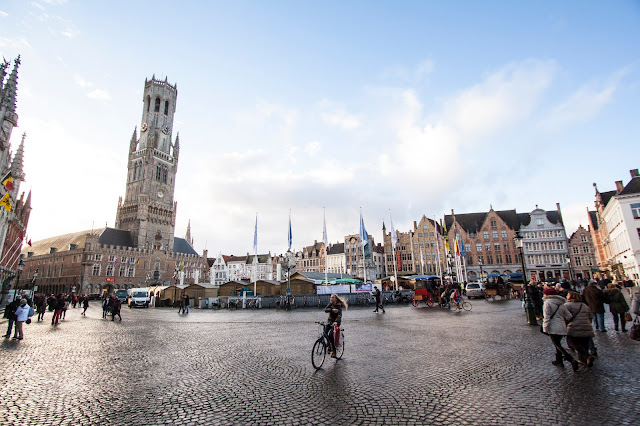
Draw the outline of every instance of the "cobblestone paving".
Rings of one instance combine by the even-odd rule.
[[[67,425],[173,424],[188,425],[213,424],[523,424],[637,424],[640,401],[638,374],[640,344],[629,339],[627,333],[616,332],[607,313],[609,332],[595,336],[600,357],[592,369],[581,368],[577,373],[550,365],[554,352],[548,337],[539,333],[537,327],[528,327],[519,301],[489,302],[474,299],[472,312],[455,313],[437,308],[388,305],[386,314],[374,314],[370,308],[353,307],[344,313],[345,351],[343,360],[326,359],[324,369],[316,371],[310,363],[311,348],[319,329],[314,323],[327,316],[319,309],[237,311],[192,310],[187,316],[170,309],[123,309],[123,322],[103,320],[98,302],[93,302],[84,318],[78,309],[70,309],[64,322],[56,328],[50,327],[51,312],[42,323],[25,324],[25,340],[3,340],[0,344],[0,424]]]

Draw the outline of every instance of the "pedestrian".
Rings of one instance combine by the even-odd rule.
[[[55,310],[56,299],[54,294],[52,294],[48,297],[47,301],[48,309],[51,313],[52,312]]]
[[[609,309],[613,317],[615,330],[618,331],[620,322],[622,332],[626,332],[625,312],[629,311],[629,307],[624,296],[615,283],[610,283],[604,293],[605,297],[605,301],[609,304]]]
[[[74,294],[72,298],[72,307],[75,309],[77,305],[79,300],[78,301],[78,296],[77,296]]]
[[[376,304],[374,312],[378,314],[379,309],[382,309],[382,312],[385,313],[385,310],[381,302],[381,293],[378,287],[376,285],[374,288],[375,305]]]
[[[5,338],[10,338],[13,330],[14,325],[16,322],[16,316],[15,311],[20,305],[20,300],[16,298],[6,306],[3,317],[8,320],[8,326],[7,331],[5,334]]]
[[[184,298],[182,295],[178,301],[179,311],[178,309],[178,314],[180,314],[184,312]]]
[[[84,296],[82,301],[83,311],[82,310],[82,315],[86,316],[86,312],[89,306],[89,300],[87,296]]]
[[[632,288],[631,296],[632,304],[631,309],[631,313],[637,316],[640,316],[640,286],[636,286]]]
[[[44,320],[44,315],[46,311],[46,301],[44,295],[38,295],[40,296],[36,298],[36,307],[38,315],[37,320],[39,322]]]
[[[62,319],[64,319],[66,318],[66,314],[67,310],[69,307],[70,303],[67,297],[64,302],[64,305],[62,311]]]
[[[113,320],[114,322],[116,314],[118,316],[120,321],[122,321],[121,315],[120,314],[121,308],[121,304],[120,300],[116,297],[113,297],[112,300],[111,304],[112,310],[112,322]]]
[[[549,335],[556,351],[555,360],[551,363],[556,366],[564,367],[563,361],[566,360],[571,364],[574,371],[577,371],[579,366],[578,361],[573,358],[562,345],[562,338],[567,335],[567,327],[566,322],[571,319],[569,312],[565,306],[566,299],[558,295],[556,290],[550,287],[543,291],[543,320],[542,331]]]
[[[594,313],[594,320],[596,323],[596,329],[601,332],[606,332],[604,317],[605,310],[604,305],[604,295],[597,282],[593,281],[587,286],[583,292],[583,299],[588,305],[592,313]]]
[[[586,304],[582,303],[582,298],[579,293],[572,291],[568,294],[567,302],[564,304],[572,318],[567,322],[567,343],[569,347],[575,349],[578,353],[578,358],[580,363],[589,367],[593,366],[594,357],[589,354],[589,339],[594,337],[594,333],[591,323],[593,314]]]
[[[20,299],[20,303],[18,307],[15,312],[16,317],[15,332],[13,339],[23,340],[23,323],[28,320],[32,309],[27,303],[27,299]]]
[[[189,307],[190,301],[189,297],[187,293],[184,293],[183,296],[183,313],[188,314],[189,312]]]
[[[56,299],[55,300],[55,305],[54,314],[52,318],[52,325],[58,325],[61,315],[65,305],[65,300],[62,294],[58,294]]]

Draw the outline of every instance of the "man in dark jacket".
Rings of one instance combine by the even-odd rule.
[[[374,287],[374,294],[376,306],[374,312],[377,313],[381,308],[383,313],[385,313],[385,310],[381,303],[381,293],[378,287],[376,287],[378,286]]]
[[[602,332],[606,332],[604,321],[604,315],[605,311],[604,304],[604,294],[595,281],[592,281],[583,292],[583,296],[590,309],[594,314],[594,318],[596,329]]]
[[[7,338],[11,337],[12,330],[17,318],[15,313],[16,309],[20,306],[20,299],[14,297],[14,300],[6,306],[4,314],[4,318],[8,320],[8,328],[6,333],[4,337]]]
[[[63,308],[64,310],[65,304],[65,300],[62,294],[58,294],[58,295],[55,302],[55,307],[54,314],[52,318],[52,325],[58,325]]]

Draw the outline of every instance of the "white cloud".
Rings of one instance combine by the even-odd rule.
[[[548,130],[552,130],[564,125],[575,123],[583,123],[588,121],[594,117],[607,105],[613,100],[613,96],[618,87],[622,78],[630,72],[630,68],[626,67],[615,72],[603,83],[594,84],[582,86],[569,96],[562,102],[553,107],[551,112],[542,123],[542,127]]]
[[[26,39],[22,38],[8,38],[0,37],[0,47],[4,47],[19,50],[25,47],[27,48],[31,48],[31,46]]]
[[[326,124],[344,129],[345,130],[354,130],[360,127],[360,121],[358,117],[354,115],[348,113],[344,111],[337,111],[329,113],[322,113],[321,115],[322,119]]]
[[[107,91],[100,89],[96,89],[89,92],[88,91],[87,95],[90,99],[99,100],[111,100],[111,96],[110,95]]]
[[[381,78],[387,80],[397,80],[402,83],[413,85],[421,83],[425,78],[432,74],[435,68],[435,63],[429,59],[423,61],[412,67],[402,66],[398,65],[386,68],[381,74]]]
[[[8,16],[8,13],[4,12],[5,11],[0,10],[0,17],[4,17],[3,18]]]
[[[314,141],[307,143],[305,147],[305,151],[307,154],[312,156],[318,153],[320,149],[321,144],[317,141]]]
[[[74,74],[74,79],[77,85],[84,89],[88,88],[92,86],[92,83],[86,80],[81,76],[76,74],[75,76]],[[59,58],[60,60],[62,59],[60,58]]]

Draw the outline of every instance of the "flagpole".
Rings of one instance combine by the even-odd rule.
[[[397,265],[397,263],[395,248],[395,242],[397,239],[397,234],[393,225],[391,214],[391,212],[389,209],[390,215],[390,219],[392,230],[392,248],[393,256],[394,272],[394,276],[395,280],[394,285],[396,292],[398,289]]]
[[[409,235],[410,237],[411,252],[411,256],[412,260],[411,259],[412,266],[412,270],[414,273],[416,272],[414,267],[415,257],[414,253],[412,235],[413,237],[413,231],[410,231]]]
[[[364,234],[366,231],[364,227],[363,219],[361,209],[360,207],[360,236],[362,248],[363,267],[363,271],[364,283],[367,283],[366,272],[366,267],[365,246],[365,242],[364,238],[367,238]]]
[[[0,261],[0,265],[10,253],[13,248],[18,242],[18,241],[22,242],[23,240],[24,239],[19,236],[18,237],[9,248],[5,254]]]
[[[257,269],[258,265],[257,258],[257,220],[258,214],[256,211],[256,219],[254,235],[254,291],[253,293],[254,299],[257,295]]]
[[[324,206],[323,209],[323,237],[325,257],[325,285],[328,285],[328,241],[326,229],[326,214]]]
[[[441,258],[440,257],[440,247],[439,232],[437,229],[437,224],[435,216],[434,217],[434,232],[436,236],[436,268],[441,280],[441,285],[443,285],[444,284],[442,271],[443,269],[441,264],[440,263]]]

